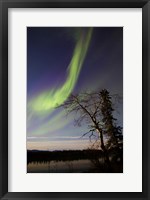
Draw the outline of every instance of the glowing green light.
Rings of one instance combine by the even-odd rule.
[[[88,49],[92,33],[92,28],[90,28],[86,35],[81,34],[81,36],[78,41],[75,47],[72,58],[67,70],[68,74],[67,78],[65,82],[62,86],[58,88],[54,88],[50,90],[48,90],[40,94],[30,101],[28,105],[35,111],[49,111],[60,105],[65,102],[65,101],[69,96],[73,90],[77,81],[81,69]]]

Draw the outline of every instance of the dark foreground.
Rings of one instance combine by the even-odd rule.
[[[109,167],[105,162],[104,155],[102,151],[100,150],[78,150],[58,151],[54,151],[52,152],[48,151],[44,151],[28,150],[27,153],[27,172],[30,173],[122,173],[123,171],[123,153],[122,149],[112,149],[108,152],[109,154],[109,158],[110,162]]]

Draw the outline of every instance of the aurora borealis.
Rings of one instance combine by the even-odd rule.
[[[88,143],[88,138],[79,139],[83,133],[87,132],[87,124],[80,127],[74,126],[74,114],[67,116],[65,110],[62,108],[55,108],[60,105],[68,98],[71,93],[78,93],[84,91],[96,91],[102,88],[107,88],[112,93],[123,94],[123,28],[119,27],[99,27],[93,28],[59,27],[28,27],[27,30],[27,147],[33,149],[49,149],[53,150],[69,148],[84,148]],[[122,125],[122,104],[119,108],[118,123]]]
[[[37,95],[29,104],[31,107],[35,112],[46,111],[50,112],[50,111],[58,106],[60,106],[69,96],[73,90],[77,81],[80,71],[82,67],[83,62],[87,52],[91,37],[92,33],[92,28],[90,28],[87,33],[84,33],[81,28],[81,33],[78,40],[74,50],[72,58],[70,63],[67,69],[68,73],[65,83],[63,83],[63,85],[58,88],[53,88],[46,91],[41,94]]]

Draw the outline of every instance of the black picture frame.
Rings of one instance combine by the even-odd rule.
[[[150,56],[149,52],[150,46],[150,4],[149,0],[94,0],[96,1],[90,0],[0,0],[0,149],[0,195],[1,199],[57,199],[85,199],[83,198],[94,199],[98,198],[101,199],[115,199],[117,198],[126,200],[127,199],[131,199],[146,200],[150,199],[150,190],[147,189],[150,184],[150,175],[149,171],[150,167],[150,148],[148,142],[150,141],[149,130],[150,132],[149,119],[150,107],[148,103],[150,102],[150,92],[149,88],[150,82],[150,72],[149,68],[150,62]],[[61,192],[57,193],[53,192],[45,192],[47,193],[39,192],[38,193],[32,192],[8,192],[8,125],[8,80],[8,14],[8,9],[11,8],[100,8],[142,8],[142,138],[142,179],[142,192],[111,192],[107,193],[103,192],[90,193],[78,192],[74,193],[68,192]]]

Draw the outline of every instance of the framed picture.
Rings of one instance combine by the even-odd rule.
[[[1,199],[35,199],[68,198],[72,199],[93,198],[109,199],[113,198],[132,199],[149,199],[149,147],[148,143],[149,95],[149,73],[148,69],[149,59],[149,19],[150,5],[148,0],[128,1],[124,0],[116,1],[79,1],[23,0],[0,1],[1,16],[0,20],[1,34],[1,45],[2,49],[0,62],[1,70],[1,104],[1,118],[0,122],[1,132],[1,163]]]

